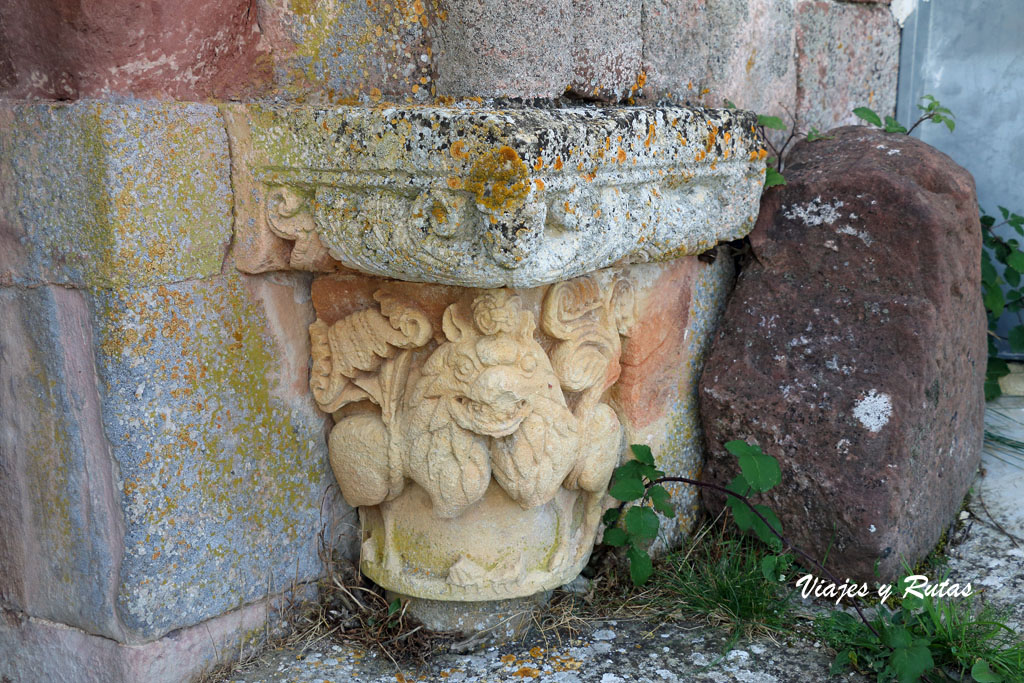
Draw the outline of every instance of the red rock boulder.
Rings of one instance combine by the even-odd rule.
[[[928,553],[955,515],[978,466],[982,444],[983,380],[986,361],[986,318],[980,295],[981,236],[973,178],[947,156],[914,138],[863,127],[841,127],[829,139],[796,145],[784,173],[788,183],[765,194],[751,242],[755,259],[739,278],[701,378],[700,401],[709,456],[704,478],[723,484],[736,475],[735,460],[722,446],[731,439],[746,439],[780,460],[783,483],[764,496],[794,543],[823,558],[840,578],[887,581]],[[710,507],[720,507],[722,501],[709,497]]]

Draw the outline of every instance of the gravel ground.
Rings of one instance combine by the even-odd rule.
[[[820,643],[806,640],[775,643],[768,639],[739,641],[725,653],[728,637],[725,632],[683,622],[653,623],[620,619],[591,624],[589,631],[577,639],[558,642],[535,635],[522,642],[488,647],[466,654],[440,652],[431,657],[426,667],[398,667],[386,657],[342,643],[323,642],[303,650],[270,651],[219,680],[245,682],[328,682],[407,683],[413,681],[462,681],[467,683],[539,681],[565,683],[689,682],[804,683],[829,680],[862,682],[870,680],[854,673],[830,679],[828,673],[833,654]],[[1024,458],[988,446],[963,522],[948,544],[950,580],[981,588],[989,602],[1012,609],[1010,625],[1020,631],[1024,625]],[[1024,442],[1024,398],[1003,398],[988,411],[989,427]]]

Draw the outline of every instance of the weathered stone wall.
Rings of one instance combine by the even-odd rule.
[[[0,675],[77,680],[180,680],[186,659],[195,670],[233,650],[250,629],[262,630],[272,598],[321,574],[316,532],[354,557],[359,523],[337,494],[327,460],[327,419],[308,394],[310,274],[242,274],[237,267],[239,207],[253,200],[231,183],[243,142],[228,133],[225,101],[274,101],[300,104],[450,103],[461,98],[505,98],[544,105],[546,101],[735,105],[825,129],[850,120],[850,109],[863,103],[893,113],[899,31],[886,3],[788,0],[276,0],[91,2],[13,0],[0,4],[0,138],[0,574]],[[692,474],[699,465],[695,380],[731,274],[725,263],[708,266],[692,258],[660,276],[676,295],[651,300],[647,331],[624,350],[622,379],[609,399],[623,415],[631,441],[649,442],[673,473]],[[679,523],[690,520],[691,496]]]
[[[41,3],[17,0],[0,6],[0,96],[68,99],[122,96],[187,100],[276,98],[289,101],[329,104],[394,102],[428,103],[439,97],[556,98],[565,95],[585,100],[652,102],[667,98],[677,103],[722,106],[726,98],[747,110],[798,117],[804,127],[828,128],[853,121],[849,110],[864,104],[891,115],[895,106],[899,28],[885,0],[846,2],[831,0],[456,0],[254,0],[121,3],[111,0],[83,5],[62,0]]]
[[[350,543],[355,514],[339,500],[326,460],[325,419],[308,395],[308,325],[313,319],[308,275],[296,273],[247,276],[235,269],[230,254],[233,208],[227,134],[218,108],[206,104],[81,102],[75,105],[7,103],[0,109],[0,301],[4,324],[0,328],[0,538],[0,606],[30,620],[20,634],[0,628],[0,660],[17,663],[13,655],[24,639],[67,644],[67,626],[123,643],[148,643],[180,629],[173,645],[166,638],[143,652],[104,648],[111,661],[128,668],[127,680],[146,679],[164,651],[197,649],[200,663],[214,658],[223,642],[211,640],[202,622],[218,617],[233,627],[211,625],[235,641],[249,628],[262,628],[267,600],[321,575],[317,533],[326,526],[327,543]]]

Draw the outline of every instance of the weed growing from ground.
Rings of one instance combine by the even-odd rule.
[[[981,683],[1010,683],[1024,681],[1024,641],[1004,623],[1006,615],[973,596],[966,598],[938,598],[926,595],[921,598],[906,596],[896,610],[879,606],[871,623],[875,631],[845,612],[835,611],[816,620],[815,634],[839,652],[831,669],[834,674],[849,670],[876,676],[879,681],[897,680],[901,682],[953,676],[952,680],[972,680]]]
[[[661,562],[661,569],[653,580],[648,601],[659,613],[678,618],[701,619],[713,626],[728,628],[732,635],[745,637],[792,632],[793,614],[792,590],[776,576],[766,577],[763,569],[765,560],[776,556],[771,550],[754,539],[731,532],[724,516],[718,521],[710,522],[697,532],[684,550],[666,556]],[[783,572],[787,571],[792,557],[786,555],[782,564]]]

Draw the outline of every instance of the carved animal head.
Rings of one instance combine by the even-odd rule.
[[[519,298],[500,290],[483,293],[473,301],[469,311],[457,304],[448,307],[443,317],[443,329],[448,342],[439,347],[431,361],[438,371],[429,395],[448,399],[450,414],[460,427],[477,434],[499,438],[513,434],[533,410],[532,398],[538,393],[545,394],[558,384],[543,349],[533,338],[535,324],[532,314],[522,311]]]

